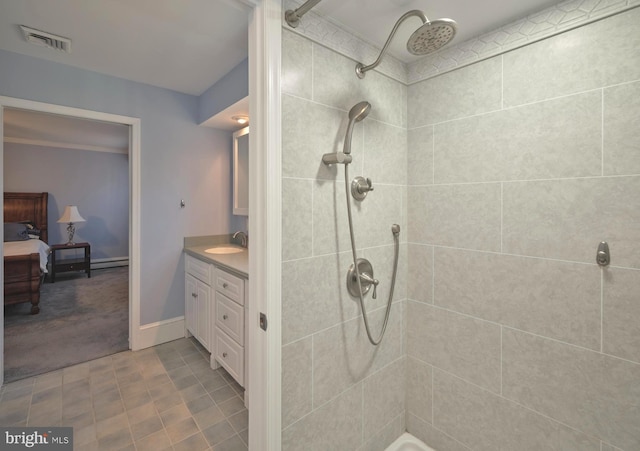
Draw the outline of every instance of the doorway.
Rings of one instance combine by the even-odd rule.
[[[129,213],[128,236],[129,240],[128,295],[129,302],[128,311],[128,349],[140,349],[140,297],[139,293],[140,261],[139,254],[140,226],[140,215],[139,211],[140,197],[140,170],[139,166],[140,156],[140,120],[135,118],[38,102],[6,97],[0,97],[0,124],[2,124],[5,109],[9,108],[64,116],[81,119],[86,119],[114,124],[122,124],[129,127],[128,145],[129,151],[128,173],[129,195]],[[3,352],[0,361],[0,381],[4,384],[4,308],[0,320],[1,327],[0,340]],[[0,144],[0,158],[3,162],[3,172],[4,170],[4,138]],[[4,178],[2,184],[4,188]]]

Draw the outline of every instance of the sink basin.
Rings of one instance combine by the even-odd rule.
[[[231,254],[240,253],[244,251],[245,249],[241,247],[233,246],[218,246],[220,247],[216,247],[210,248],[205,250],[206,253],[213,254]]]

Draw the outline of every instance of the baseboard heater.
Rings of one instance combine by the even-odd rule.
[[[129,264],[129,257],[115,257],[111,258],[93,259],[91,261],[91,269],[93,270],[98,269],[102,269],[115,267],[128,266]]]

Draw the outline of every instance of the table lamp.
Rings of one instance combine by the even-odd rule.
[[[68,241],[65,245],[74,245],[73,239],[75,231],[74,223],[85,222],[85,220],[79,213],[77,206],[67,205],[62,215],[57,222],[60,223],[68,223],[67,231],[68,233]]]

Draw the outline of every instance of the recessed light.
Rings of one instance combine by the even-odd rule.
[[[231,118],[239,124],[242,125],[248,123],[249,119],[247,116],[234,116]]]

